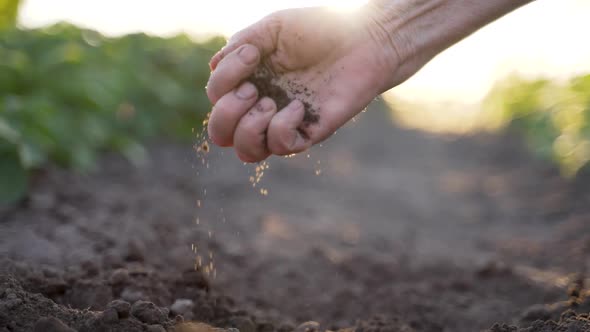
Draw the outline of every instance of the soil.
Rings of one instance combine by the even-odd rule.
[[[247,80],[256,86],[260,97],[269,97],[274,100],[279,111],[285,108],[289,103],[295,99],[299,100],[303,103],[305,111],[303,123],[306,126],[317,123],[319,121],[320,117],[317,110],[307,101],[305,99],[311,96],[311,92],[305,87],[292,82],[286,82],[289,92],[278,84],[276,76],[268,66],[261,65],[253,75]]]
[[[475,331],[590,331],[590,301],[587,272],[590,256],[590,188],[588,179],[564,180],[552,165],[532,157],[513,134],[479,134],[462,137],[430,134],[394,127],[378,102],[369,111],[310,154],[289,158],[275,158],[257,168],[241,164],[231,151],[214,147],[206,154],[196,154],[189,146],[154,141],[150,148],[151,162],[138,169],[116,155],[105,155],[96,171],[84,175],[53,168],[37,175],[28,200],[0,210],[0,331],[186,331],[295,332],[338,331],[344,332]]]

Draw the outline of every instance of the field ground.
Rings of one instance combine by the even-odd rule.
[[[253,166],[245,166],[228,150],[211,149],[204,164],[190,146],[157,142],[150,146],[151,163],[138,169],[116,156],[105,156],[96,172],[82,175],[53,168],[37,175],[30,198],[18,206],[0,210],[0,331],[162,331],[184,321],[201,321],[221,328],[236,327],[242,332],[289,332],[307,320],[319,322],[298,327],[297,332],[351,328],[357,332],[432,331],[492,331],[496,332],[519,331],[590,331],[590,298],[586,298],[584,284],[590,260],[590,180],[582,177],[571,183],[561,178],[553,166],[530,156],[517,137],[507,134],[478,134],[466,137],[444,136],[396,128],[377,104],[308,156],[274,158],[255,189],[248,178],[256,175]]]

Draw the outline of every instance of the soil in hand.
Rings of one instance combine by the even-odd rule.
[[[288,92],[277,83],[278,79],[271,69],[263,63],[252,76],[250,76],[247,80],[255,85],[258,90],[260,98],[264,97],[268,97],[274,100],[279,111],[283,109],[292,101],[296,98],[300,100],[303,104],[305,109],[305,113],[303,123],[305,126],[317,123],[320,118],[318,111],[304,98],[311,96],[311,93],[307,87],[298,87],[298,84],[287,82],[286,84],[291,91],[292,97],[290,97]]]

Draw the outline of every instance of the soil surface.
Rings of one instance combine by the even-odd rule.
[[[190,146],[154,142],[150,147],[151,162],[138,169],[116,156],[105,156],[96,171],[84,175],[53,168],[37,175],[30,198],[16,206],[0,209],[0,331],[216,331],[220,328],[251,332],[312,332],[328,330],[347,332],[471,331],[590,331],[590,300],[586,270],[590,260],[590,180],[582,178],[568,183],[551,164],[532,158],[516,136],[509,134],[480,134],[464,137],[429,134],[395,127],[378,103],[308,156],[276,158],[257,166],[245,166],[228,150],[212,147],[208,153],[193,151]]]

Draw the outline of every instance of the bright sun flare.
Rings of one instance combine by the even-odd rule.
[[[457,100],[461,102],[477,102],[487,91],[495,79],[514,71],[532,75],[541,74],[564,77],[590,71],[590,43],[580,43],[578,37],[572,37],[587,30],[587,19],[590,5],[588,0],[538,0],[518,11],[494,23],[437,57],[409,81],[395,89],[397,95],[413,100]],[[229,36],[275,10],[298,7],[328,6],[338,10],[349,10],[366,4],[368,0],[228,0],[170,0],[165,3],[161,1],[125,0],[82,1],[78,0],[24,0],[20,15],[20,22],[23,26],[34,27],[65,20],[112,35],[141,31],[161,35],[173,35],[182,31],[198,36],[222,33]],[[545,25],[548,15],[559,24]]]
[[[339,0],[341,1],[335,0],[337,1],[331,1],[327,4],[326,5],[335,9],[344,11],[353,10],[360,7],[368,2],[368,0]]]

